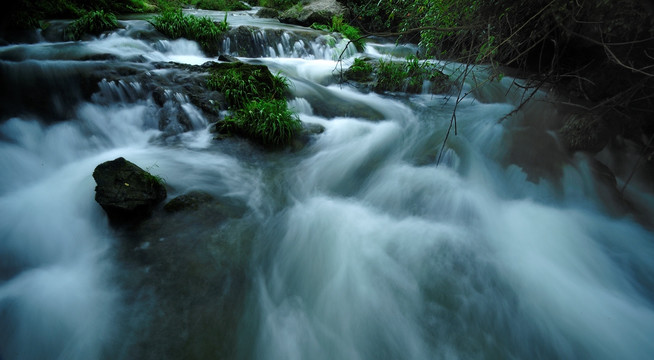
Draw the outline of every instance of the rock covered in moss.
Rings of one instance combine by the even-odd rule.
[[[264,7],[257,11],[256,16],[260,18],[277,18],[279,15],[279,11],[275,9]]]
[[[165,199],[167,195],[166,190],[160,179],[123,158],[121,157],[114,160],[105,162],[97,166],[92,174],[97,184],[95,199],[103,208],[112,222],[119,223],[132,223],[140,221],[149,216],[156,205]]]
[[[569,117],[559,131],[560,137],[564,147],[571,152],[580,151],[585,151],[595,153],[603,149],[609,141],[610,135],[610,131],[601,117],[591,114],[576,114]]]
[[[348,9],[336,0],[316,0],[304,6],[297,5],[285,11],[279,15],[279,21],[285,23],[299,25],[308,27],[314,23],[325,24],[331,23],[332,18],[335,16],[347,17],[348,13]]]

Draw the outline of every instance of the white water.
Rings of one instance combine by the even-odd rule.
[[[172,135],[157,128],[157,109],[149,98],[134,100],[141,91],[138,84],[104,83],[91,101],[77,104],[69,120],[53,124],[26,116],[7,119],[0,126],[0,282],[0,359],[80,359],[139,358],[135,349],[126,345],[157,331],[158,324],[127,324],[116,319],[140,310],[116,276],[123,265],[113,250],[122,239],[109,227],[102,209],[94,202],[93,168],[101,162],[122,156],[166,179],[171,197],[196,188],[246,205],[246,215],[234,221],[232,239],[243,239],[242,228],[253,228],[253,252],[246,254],[249,267],[246,307],[237,328],[222,328],[207,338],[234,332],[238,339],[237,358],[280,359],[586,359],[645,359],[654,354],[654,233],[637,220],[653,209],[651,188],[633,185],[626,194],[639,210],[619,212],[616,198],[602,196],[608,187],[595,177],[589,157],[564,154],[548,124],[555,121],[556,113],[547,103],[534,103],[507,120],[498,121],[520,103],[520,92],[508,90],[512,79],[490,85],[466,98],[457,108],[458,136],[450,135],[441,165],[435,166],[455,102],[446,95],[365,94],[356,89],[334,84],[336,63],[323,54],[291,59],[293,43],[287,49],[258,60],[291,77],[296,98],[291,102],[304,122],[318,123],[327,129],[298,152],[266,153],[242,143],[223,144],[212,139],[206,119],[183,96],[178,98],[193,121],[193,131]],[[70,47],[90,52],[111,53],[126,61],[140,55],[149,61],[178,61],[197,64],[207,60],[192,42],[138,40],[127,37],[127,31]],[[316,115],[327,98],[359,104],[380,114],[381,121],[351,116],[327,118]],[[41,62],[55,53],[52,44],[23,45],[26,58]],[[186,322],[171,321],[180,334],[193,330]],[[384,46],[369,46],[370,56],[379,57]],[[195,358],[222,358],[220,352]],[[170,295],[159,303],[181,301]],[[128,328],[152,328],[140,334]],[[149,347],[152,359],[162,353]],[[175,342],[173,337],[155,343]]]

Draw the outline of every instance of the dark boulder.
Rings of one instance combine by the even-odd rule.
[[[149,216],[156,205],[165,199],[167,195],[165,187],[159,178],[147,172],[136,165],[121,157],[114,160],[103,163],[96,167],[93,173],[93,177],[97,183],[95,199],[106,212],[112,222],[119,223],[133,223],[144,219]]]

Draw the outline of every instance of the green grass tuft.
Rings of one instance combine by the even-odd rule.
[[[379,60],[377,67],[377,82],[375,86],[375,91],[401,91],[411,93],[418,93],[422,92],[422,88],[425,81],[430,81],[431,85],[430,92],[441,92],[446,91],[449,87],[449,78],[436,68],[438,67],[428,62],[421,61],[414,56],[409,56],[405,62],[398,62]]]
[[[232,133],[246,137],[268,147],[278,147],[290,144],[297,131],[301,128],[301,122],[297,116],[288,108],[285,100],[256,100],[248,103],[241,109],[235,111],[233,115],[226,118],[221,124],[219,129],[223,132]]]
[[[232,64],[222,64],[218,67],[211,70],[207,84],[210,89],[220,91],[225,95],[228,104],[231,109],[238,109],[242,108],[249,102],[256,99],[277,100],[284,99],[289,87],[289,82],[284,76],[271,74],[267,67],[260,65],[253,65],[242,63],[236,63]]]
[[[245,137],[267,147],[280,147],[289,144],[301,126],[301,121],[288,107],[285,99],[289,89],[290,84],[288,79],[280,74],[273,75],[266,66],[241,63],[225,63],[214,65],[207,82],[208,88],[222,92],[225,96],[229,109],[234,113],[223,121],[217,124],[218,132],[237,135]]]
[[[360,82],[365,82],[371,80],[371,76],[373,72],[373,67],[371,64],[360,58],[355,58],[353,64],[350,68],[346,70],[345,74],[346,78],[352,80]]]
[[[209,17],[200,17],[183,14],[181,9],[167,9],[157,16],[153,18],[151,22],[156,29],[165,35],[173,39],[184,38],[198,42],[203,51],[213,55],[218,53],[220,41],[220,35],[226,31],[228,27],[226,19],[222,22],[218,23],[214,23]]]
[[[320,24],[316,23],[312,24],[311,27],[312,28],[319,30],[334,32],[338,32],[344,37],[351,41],[357,50],[358,51],[363,51],[365,48],[366,41],[361,35],[359,29],[345,22],[342,16],[333,16],[331,25]]]
[[[67,38],[71,40],[80,40],[85,34],[98,35],[106,31],[113,30],[120,26],[114,14],[110,13],[106,13],[102,10],[96,11],[89,11],[66,27],[65,32]]]

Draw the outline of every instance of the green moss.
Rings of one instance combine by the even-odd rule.
[[[267,147],[276,147],[288,145],[301,127],[301,122],[297,116],[288,108],[285,100],[256,100],[245,104],[244,108],[237,110],[232,116],[228,117],[221,123],[220,128],[221,132],[232,133],[243,136]]]
[[[97,11],[92,11],[85,14],[67,26],[65,31],[66,37],[72,40],[80,40],[85,34],[98,35],[106,31],[113,30],[119,27],[119,24],[114,14],[110,13],[106,13],[102,10]]]
[[[218,53],[220,41],[220,35],[227,30],[228,26],[226,19],[220,23],[215,23],[208,17],[200,17],[183,14],[181,9],[167,9],[150,21],[156,29],[165,35],[172,38],[184,38],[198,42],[203,51],[213,55]]]

